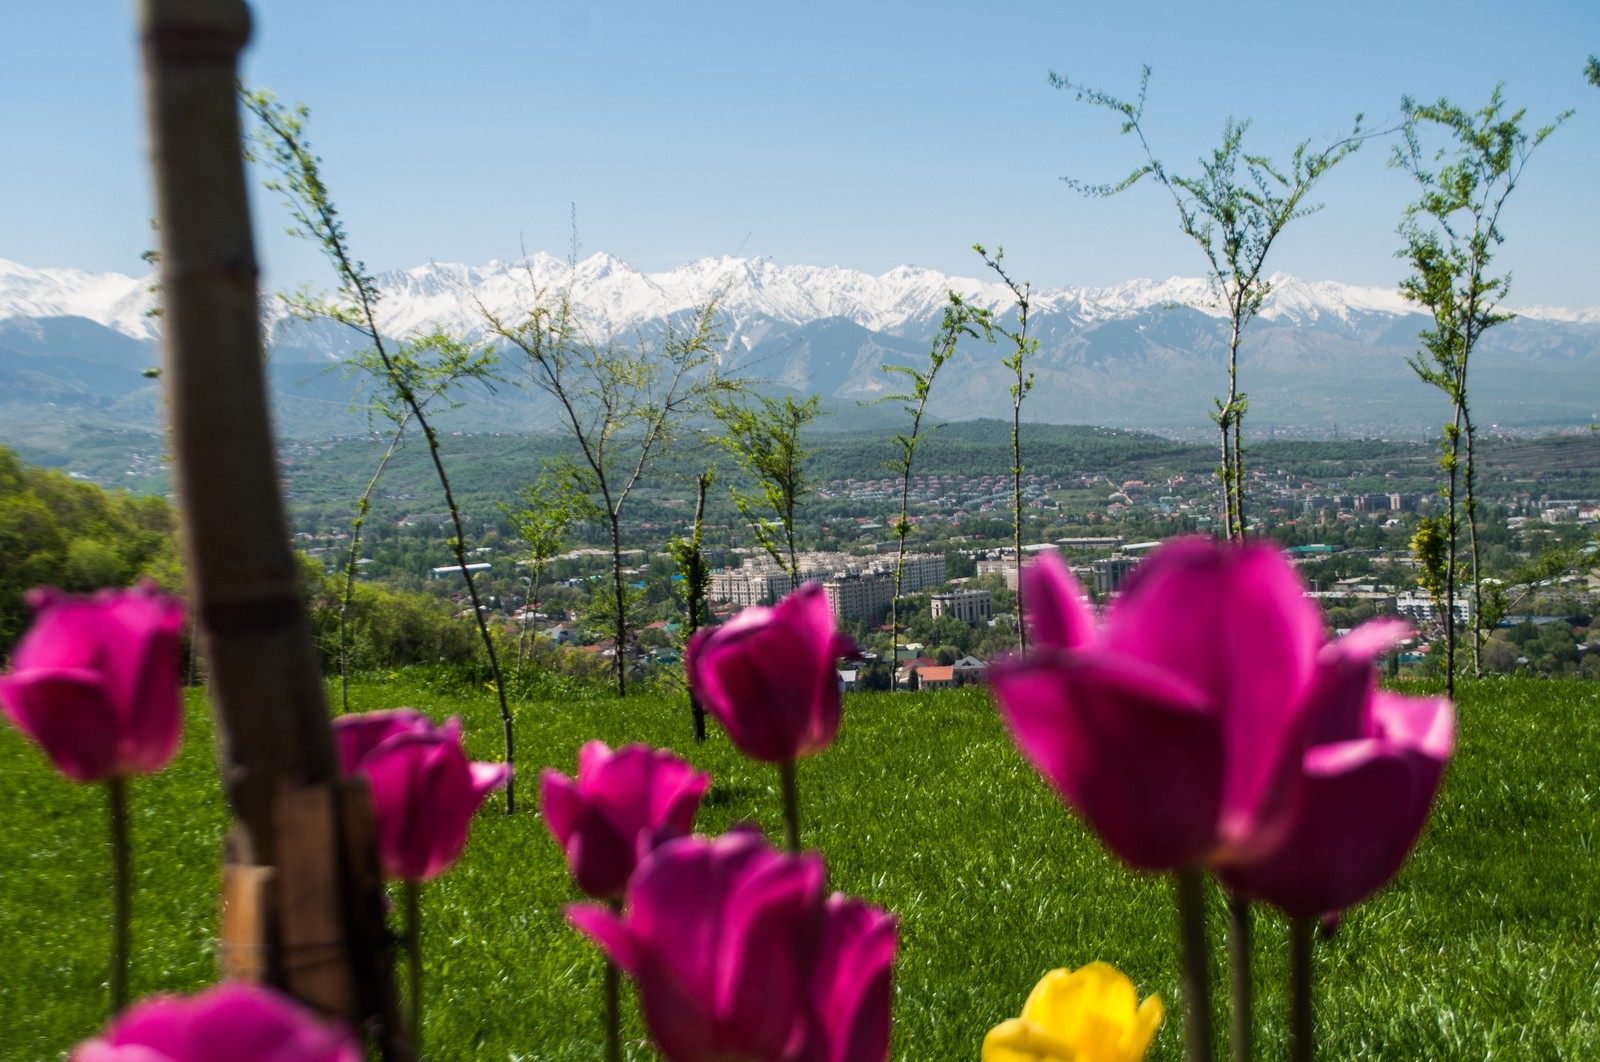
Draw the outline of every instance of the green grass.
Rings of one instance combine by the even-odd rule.
[[[1129,873],[1109,858],[1014,752],[980,690],[850,698],[839,742],[800,767],[804,841],[826,852],[833,886],[900,913],[894,1057],[934,1062],[975,1057],[986,1029],[1017,1011],[1030,986],[1049,968],[1108,959],[1169,1002],[1169,1016],[1151,1058],[1181,1057],[1173,921],[1167,882]],[[1430,829],[1396,884],[1348,914],[1337,935],[1317,945],[1319,1039],[1323,1058],[1600,1058],[1600,884],[1595,851],[1600,805],[1600,686],[1517,680],[1468,687],[1462,699],[1459,747]],[[497,803],[479,817],[463,862],[424,890],[429,1056],[439,1059],[595,1059],[600,1041],[601,967],[596,952],[563,923],[562,906],[577,900],[557,848],[535,813],[506,818]],[[103,794],[63,782],[9,728],[0,733],[0,777],[6,778],[10,812],[0,824],[0,1057],[51,1060],[102,1025],[109,910]],[[216,862],[224,823],[205,714],[193,703],[185,749],[170,771],[132,785],[136,840],[134,992],[197,989],[214,975]],[[781,837],[776,770],[744,761],[719,735],[694,747],[681,697],[529,704],[519,709],[520,801],[535,806],[539,766],[573,771],[577,746],[590,737],[672,746],[714,777],[698,823],[708,833],[749,818]],[[466,718],[469,748],[478,759],[497,756],[495,710],[488,694],[461,696],[410,674],[356,684],[353,701],[361,709],[405,704]],[[1283,1055],[1285,927],[1277,916],[1257,917],[1258,1038],[1264,1059]],[[629,1004],[629,1058],[654,1059]],[[1214,895],[1213,940],[1220,944],[1220,900]]]

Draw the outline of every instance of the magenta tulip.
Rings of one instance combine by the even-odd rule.
[[[1396,621],[1374,621],[1324,650],[1322,676],[1306,710],[1309,745],[1301,762],[1301,785],[1284,837],[1267,854],[1220,869],[1222,880],[1239,895],[1268,902],[1295,916],[1310,917],[1335,913],[1369,896],[1394,876],[1418,837],[1430,811],[1454,740],[1454,714],[1450,702],[1441,698],[1409,698],[1377,690],[1373,659],[1401,635],[1405,625]]]
[[[772,607],[747,607],[726,625],[699,630],[686,649],[686,670],[691,688],[744,754],[756,760],[780,763],[819,751],[831,743],[839,727],[841,702],[837,661],[854,650],[851,640],[838,632],[821,584],[807,583]]]
[[[512,770],[509,764],[469,762],[462,747],[459,724],[454,718],[436,730],[422,717],[407,716],[402,713],[371,713],[385,718],[375,720],[349,714],[333,721],[339,749],[356,748],[384,726],[393,725],[393,732],[364,753],[349,772],[365,775],[371,788],[374,828],[381,866],[388,877],[412,881],[428,880],[447,870],[463,852],[471,818],[490,792],[507,782]],[[353,737],[343,734],[346,729],[358,731]]]
[[[176,751],[181,729],[177,655],[183,612],[181,603],[145,584],[136,589],[77,596],[50,589],[35,590],[28,599],[35,613],[33,624],[14,651],[11,672],[0,679],[0,704],[17,728],[38,745],[64,775],[81,783],[161,770]]]
[[[889,1056],[892,990],[891,975],[896,943],[896,918],[853,898],[835,894],[826,903],[826,925],[810,979],[810,996],[820,1034],[821,1048],[818,1057],[825,1062],[881,1062]]]
[[[1142,562],[1099,628],[1064,564],[1048,554],[1026,571],[1025,596],[1037,651],[1030,658],[993,667],[990,681],[1002,715],[1022,751],[1119,857],[1142,870],[1160,870],[1243,859],[1274,844],[1286,824],[1303,735],[1299,720],[1315,679],[1323,632],[1320,617],[1290,565],[1275,548],[1264,545],[1220,545],[1201,538],[1167,543]]]
[[[399,734],[414,732],[432,733],[436,729],[430,718],[422,712],[410,707],[342,715],[333,720],[333,734],[341,771],[348,775],[356,772],[364,758],[385,741]],[[453,716],[438,728],[438,732],[460,740],[460,722]]]
[[[894,919],[851,899],[823,900],[824,866],[815,854],[792,856],[772,850],[756,832],[737,831],[715,840],[693,837],[670,841],[648,855],[630,881],[623,915],[588,905],[569,908],[569,918],[636,980],[645,1021],[663,1054],[674,1062],[884,1062],[889,1042],[889,974],[894,948]]]
[[[690,833],[699,802],[711,780],[669,752],[634,743],[614,751],[601,741],[590,741],[580,748],[576,781],[548,768],[541,774],[542,808],[548,828],[563,847],[574,882],[587,894],[599,898],[620,897],[640,858],[665,840]]]
[[[146,999],[120,1014],[101,1037],[80,1044],[71,1055],[72,1062],[320,1062],[359,1062],[364,1056],[354,1038],[345,1030],[326,1023],[293,1000],[267,988],[238,982],[220,984],[190,998],[163,996]]]

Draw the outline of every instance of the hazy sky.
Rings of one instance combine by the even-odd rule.
[[[1402,93],[1481,107],[1497,81],[1535,125],[1570,107],[1578,112],[1533,158],[1504,218],[1500,265],[1513,271],[1512,305],[1600,306],[1600,181],[1600,93],[1580,77],[1586,56],[1600,51],[1600,4],[1593,0],[1235,5],[1048,2],[536,2],[532,0],[260,0],[245,79],[312,108],[311,137],[357,253],[374,269],[516,257],[521,246],[566,255],[574,203],[582,254],[606,250],[647,271],[723,254],[882,271],[904,262],[971,276],[979,270],[971,243],[1003,244],[1018,276],[1041,285],[1097,285],[1202,272],[1199,251],[1178,233],[1173,203],[1153,184],[1102,202],[1082,199],[1058,179],[1117,180],[1141,160],[1113,117],[1047,85],[1051,69],[1125,97],[1135,92],[1142,63],[1153,66],[1146,125],[1158,156],[1180,173],[1217,142],[1225,117],[1252,118],[1247,148],[1282,159],[1303,138],[1319,145],[1343,135],[1358,111],[1375,127],[1393,121]],[[152,243],[132,5],[93,0],[0,3],[0,93],[5,100],[0,256],[31,265],[142,273],[138,253]],[[1386,168],[1389,143],[1370,143],[1318,186],[1324,210],[1289,227],[1268,266],[1305,277],[1392,288],[1402,273],[1394,227],[1413,190],[1405,174]],[[266,194],[256,217],[269,284],[329,283],[315,250],[280,235],[287,218]]]

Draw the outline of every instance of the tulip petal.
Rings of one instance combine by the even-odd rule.
[[[1222,733],[1202,693],[1177,677],[1161,673],[1139,661],[1102,653],[1056,653],[1045,651],[1026,662],[1001,663],[991,669],[990,683],[1003,717],[1020,749],[1120,858],[1141,869],[1160,870],[1187,865],[1204,857],[1215,844],[1223,777]]]
[[[183,607],[179,601],[156,594],[151,588],[113,596],[107,610],[113,629],[106,632],[106,683],[122,716],[118,771],[145,773],[157,772],[169,762],[179,743],[182,718],[177,668],[179,637],[183,622]]]
[[[476,811],[491,792],[507,784],[513,775],[513,765],[497,762],[469,761],[470,790],[472,797],[472,811]]]
[[[856,899],[836,894],[826,903],[827,920],[811,977],[812,1000],[828,1043],[827,1062],[882,1062],[888,1057],[890,1042],[891,975],[896,943],[896,919]]]
[[[1287,838],[1267,856],[1242,866],[1219,871],[1225,882],[1242,895],[1267,901],[1296,916],[1311,917],[1348,907],[1376,891],[1396,873],[1423,828],[1439,785],[1453,727],[1453,713],[1447,701],[1434,700],[1387,706],[1386,716],[1402,721],[1413,735],[1421,735],[1419,745],[1407,746],[1391,740],[1365,739],[1318,746],[1306,753],[1304,786]]]
[[[237,1062],[357,1062],[362,1056],[354,1040],[344,1028],[326,1023],[294,1001],[271,990],[238,982],[225,982],[193,997],[156,996],[135,1004],[116,1019],[103,1038],[82,1045],[73,1053],[74,1062],[207,1062],[218,1057]]]
[[[1373,665],[1375,659],[1412,629],[1405,620],[1388,617],[1368,621],[1337,641],[1324,646],[1318,657],[1312,687],[1306,698],[1307,742],[1312,745],[1376,736],[1370,728],[1368,710],[1371,692],[1377,680]]]
[[[1443,698],[1413,698],[1378,690],[1373,696],[1371,715],[1376,731],[1384,740],[1416,751],[1443,764],[1454,751],[1455,715],[1451,703]]]
[[[1054,970],[1038,983],[1023,1008],[1021,1018],[1047,1029],[1072,1045],[1078,1057],[1097,1059],[1141,1059],[1149,1042],[1144,1019],[1139,1018],[1139,1001],[1132,981],[1116,967],[1097,961],[1074,971]],[[1130,1050],[1137,1043],[1137,1051]]]
[[[1045,553],[1026,567],[1021,575],[1023,590],[1022,599],[1028,628],[1036,646],[1071,650],[1090,643],[1095,635],[1094,613],[1084,596],[1083,589],[1059,555],[1053,551]]]
[[[541,812],[548,828],[559,843],[564,847],[582,817],[587,806],[576,783],[556,770],[547,768],[541,771]]]
[[[569,905],[565,910],[568,922],[596,943],[612,962],[622,969],[636,975],[639,971],[641,962],[640,949],[631,931],[621,918],[607,908],[590,904]]]
[[[433,731],[432,723],[424,713],[410,708],[394,709],[347,714],[336,717],[331,724],[341,771],[344,775],[352,775],[357,771],[363,759],[386,740],[401,733]]]
[[[105,625],[103,610],[94,599],[65,593],[52,588],[42,588],[29,593],[28,602],[35,615],[26,635],[13,650],[11,660],[12,674],[36,670],[59,669],[84,669],[103,670],[102,641]]]
[[[1259,819],[1283,807],[1282,799],[1267,801],[1265,795],[1281,793],[1293,778],[1301,738],[1299,705],[1310,683],[1323,629],[1319,611],[1304,595],[1300,579],[1276,547],[1264,544],[1220,547],[1204,539],[1186,539],[1167,544],[1134,570],[1127,591],[1107,614],[1106,641],[1118,651],[1136,655],[1193,682],[1212,696],[1223,721],[1226,762],[1222,833],[1233,842],[1257,828]]]
[[[653,821],[682,835],[691,832],[695,813],[711,782],[709,775],[689,769],[687,764],[682,764],[683,770],[658,771],[658,783],[652,794],[651,817]],[[664,773],[666,778],[659,777]]]
[[[840,641],[821,585],[808,582],[771,609],[752,605],[722,627],[702,629],[690,642],[684,656],[690,687],[744,754],[768,762],[782,762],[818,751],[832,741],[839,727],[840,699],[836,670]]]
[[[0,677],[0,703],[19,730],[41,747],[46,756],[66,777],[79,782],[96,782],[113,775],[118,761],[118,724],[100,673],[86,669],[36,668]]]
[[[579,783],[602,774],[613,757],[613,752],[605,742],[600,740],[590,740],[580,747],[577,758],[578,776]]]
[[[1020,1018],[1015,1018],[1004,1021],[990,1030],[984,1039],[981,1050],[981,1062],[1079,1062],[1079,1056],[1071,1044],[1038,1025]]]
[[[387,876],[409,880],[425,880],[440,874],[457,860],[464,847],[470,819],[480,800],[473,795],[470,771],[459,744],[437,733],[408,732],[388,739],[362,760],[361,769],[371,784],[375,832],[381,861]]]
[[[719,1016],[737,1017],[736,1044],[753,1059],[779,1058],[797,1034],[796,1015],[802,1012],[808,989],[802,972],[808,968],[822,928],[821,888],[826,872],[814,856],[789,857],[777,856],[752,867],[725,904],[711,997]]]
[[[637,935],[652,941],[678,979],[690,985],[697,994],[704,994],[709,1007],[714,1006],[711,993],[721,924],[720,913],[731,883],[752,862],[766,858],[765,841],[757,835],[740,833],[704,843],[690,837],[661,846],[639,865],[628,885],[629,921]]]

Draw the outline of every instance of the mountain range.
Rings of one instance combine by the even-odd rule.
[[[378,275],[380,331],[397,340],[438,327],[476,341],[488,341],[482,307],[516,322],[539,300],[567,293],[585,335],[593,340],[646,341],[668,322],[715,298],[724,342],[723,367],[762,379],[769,388],[824,395],[825,405],[855,420],[898,416],[891,408],[859,406],[901,387],[881,366],[923,364],[951,290],[1015,323],[1013,294],[1000,283],[903,265],[881,274],[738,258],[704,259],[667,272],[643,273],[604,253],[573,264],[537,253],[519,261],[474,266],[435,264]],[[1039,340],[1024,419],[1145,429],[1187,436],[1207,431],[1213,396],[1225,390],[1227,320],[1202,279],[1174,277],[1099,288],[1037,288],[1031,292],[1030,334]],[[1290,435],[1415,436],[1434,433],[1449,411],[1443,397],[1419,381],[1406,363],[1429,319],[1393,291],[1277,275],[1263,311],[1246,331],[1240,359],[1241,385],[1250,397],[1248,428]],[[0,259],[0,439],[20,437],[36,426],[158,429],[162,385],[144,374],[158,362],[153,278],[27,267]],[[1520,431],[1592,423],[1600,413],[1600,311],[1518,307],[1516,319],[1489,332],[1472,366],[1474,408],[1479,424]],[[313,437],[361,431],[366,417],[350,410],[358,383],[339,371],[360,337],[340,324],[294,318],[280,299],[263,295],[262,317],[279,430],[288,436]],[[972,340],[943,369],[929,405],[933,415],[948,419],[1010,415],[1010,376],[999,364],[1003,349]],[[521,370],[508,355],[506,384],[446,415],[451,430],[536,430],[555,426],[550,410],[533,391],[513,385]]]

